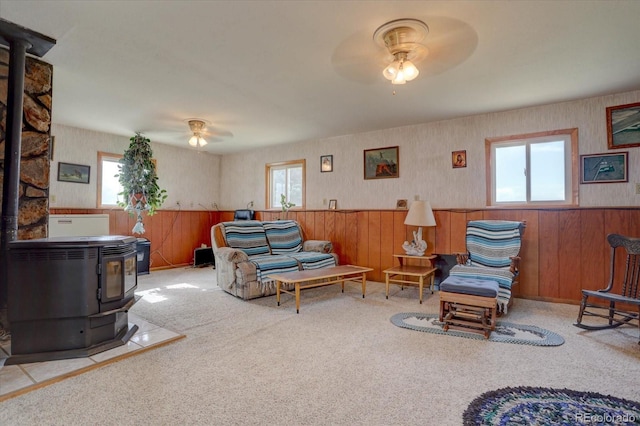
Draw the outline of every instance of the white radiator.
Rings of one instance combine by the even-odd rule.
[[[49,215],[49,237],[93,236],[109,235],[109,214],[98,214],[76,215]]]

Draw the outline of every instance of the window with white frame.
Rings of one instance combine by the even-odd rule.
[[[485,144],[487,167],[487,206],[510,205],[578,205],[578,129],[567,129],[554,131],[486,139]]]
[[[266,164],[266,181],[267,185],[266,198],[266,208],[269,209],[281,208],[281,198],[283,194],[286,201],[296,204],[294,208],[304,208],[305,204],[305,180],[306,172],[305,159],[299,160]]]
[[[123,189],[116,176],[119,172],[119,161],[124,155],[102,152],[98,152],[98,169],[97,208],[108,208],[117,206],[119,200],[118,195]]]

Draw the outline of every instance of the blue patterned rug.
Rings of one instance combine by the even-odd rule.
[[[517,324],[499,321],[496,324],[496,329],[492,331],[488,340],[494,342],[498,342],[530,345],[539,346],[558,346],[564,343],[563,337],[553,332],[534,326]],[[445,332],[442,328],[443,323],[439,322],[439,315],[434,314],[416,313],[400,313],[392,316],[391,321],[394,325],[413,330],[446,335],[462,337],[481,340],[486,340],[483,335],[476,333],[450,329]]]
[[[507,387],[482,394],[472,402],[463,414],[464,426],[479,425],[579,425],[585,424],[594,425],[640,425],[640,403],[611,396],[592,392],[582,392],[565,389],[556,389],[533,387],[523,387],[511,388]]]

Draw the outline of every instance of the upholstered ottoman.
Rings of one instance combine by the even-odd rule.
[[[450,276],[440,284],[440,313],[439,318],[443,325],[444,331],[448,331],[449,327],[483,334],[485,338],[489,338],[491,331],[495,329],[497,306],[497,298],[499,287],[497,281]]]

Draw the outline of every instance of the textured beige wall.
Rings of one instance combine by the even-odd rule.
[[[97,192],[97,151],[122,154],[130,142],[128,137],[121,136],[54,124],[52,128],[52,135],[55,136],[54,158],[51,163],[50,208],[96,208]],[[162,209],[178,209],[176,202],[179,201],[183,210],[213,210],[213,203],[219,203],[220,173],[220,156],[208,154],[152,142],[153,155],[156,160],[160,187],[167,190],[168,196]],[[80,184],[57,181],[58,161],[79,164],[89,165],[91,169],[90,184]]]
[[[180,201],[183,209],[213,209],[213,203],[226,210],[244,208],[252,200],[256,209],[265,209],[265,163],[306,158],[307,168],[307,209],[325,209],[329,199],[337,199],[339,209],[394,209],[397,199],[413,200],[416,196],[430,201],[434,208],[485,208],[485,175],[484,138],[578,127],[579,131],[579,153],[586,154],[607,152],[605,107],[640,101],[640,90],[620,94],[444,121],[284,145],[230,155],[218,156],[152,142],[154,157],[158,160],[159,182],[169,193],[164,209],[177,208],[176,201]],[[51,165],[50,208],[95,208],[96,194],[97,151],[122,153],[130,141],[126,137],[53,124],[51,133],[56,137],[54,159]],[[620,150],[629,152],[629,183],[580,185],[580,205],[586,207],[623,206],[640,206],[640,195],[635,195],[635,183],[640,181],[640,147]],[[400,159],[400,177],[395,179],[363,180],[363,150],[399,145]],[[57,161],[91,165],[91,184],[85,185],[57,181]],[[455,150],[466,150],[468,167],[455,169],[451,168],[451,152]],[[320,155],[333,154],[334,172],[320,173]]]
[[[224,156],[222,162],[220,207],[226,209],[244,208],[252,199],[257,210],[265,207],[265,163],[306,158],[307,167],[306,208],[311,209],[327,209],[324,200],[337,199],[338,209],[394,209],[397,199],[413,200],[415,196],[430,201],[434,208],[481,208],[486,206],[484,138],[578,127],[579,131],[579,154],[607,153],[606,121],[605,107],[640,102],[640,90],[621,94],[468,117],[463,118],[320,140],[315,140]],[[580,185],[580,205],[585,207],[598,206],[640,206],[640,195],[635,195],[635,183],[640,181],[640,147],[621,150],[629,152],[629,183],[620,183]],[[400,177],[396,179],[363,180],[363,150],[398,145],[400,156]],[[451,152],[455,150],[466,150],[468,167],[452,169]],[[320,173],[320,155],[333,154],[334,172]]]

